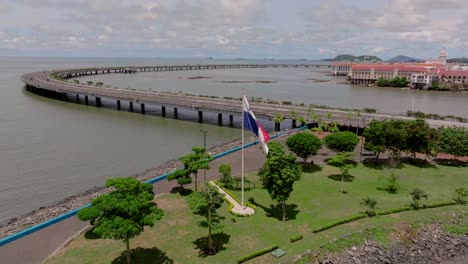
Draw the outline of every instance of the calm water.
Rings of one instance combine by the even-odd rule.
[[[187,153],[193,145],[202,145],[202,134],[198,131],[203,127],[209,129],[208,147],[240,137],[240,130],[129,113],[62,102],[36,96],[24,91],[18,77],[23,73],[40,70],[93,66],[126,65],[153,65],[221,63],[274,63],[274,61],[253,61],[174,59],[60,58],[10,58],[0,57],[0,89],[2,93],[0,100],[0,222],[97,185],[102,185],[107,178],[133,175]],[[332,77],[307,69],[233,69],[223,70],[164,72],[149,72],[132,75],[102,75],[85,77],[81,80],[103,81],[105,85],[188,93],[239,97],[241,88],[245,88],[248,96],[345,107],[371,107],[387,112],[404,112],[411,109],[434,113],[451,114],[462,116],[468,113],[468,94],[420,92],[396,89],[381,89],[337,84]],[[221,81],[276,81],[268,84],[251,83],[235,84],[221,82]],[[186,77],[204,76],[213,78],[191,80]],[[325,83],[309,79],[327,80]],[[279,63],[304,63],[282,61]]]

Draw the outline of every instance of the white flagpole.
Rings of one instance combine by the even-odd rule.
[[[244,108],[244,89],[242,89],[242,137],[241,158],[241,190],[241,206],[244,207]]]

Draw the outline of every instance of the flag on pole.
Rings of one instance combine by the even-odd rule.
[[[244,120],[243,124],[244,128],[245,128],[251,131],[255,134],[256,134],[266,154],[268,154],[268,147],[266,144],[270,138],[269,136],[256,118],[253,112],[251,111],[249,103],[244,94],[243,96],[243,114]]]

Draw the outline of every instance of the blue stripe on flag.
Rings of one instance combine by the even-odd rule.
[[[258,127],[257,122],[250,113],[244,111],[243,113],[244,117],[244,128],[249,130],[252,131],[258,138],[258,134],[259,130]]]

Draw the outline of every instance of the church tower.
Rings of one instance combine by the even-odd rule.
[[[445,48],[445,46],[440,52],[439,59],[439,63],[444,65],[446,64],[447,56],[447,52]]]

